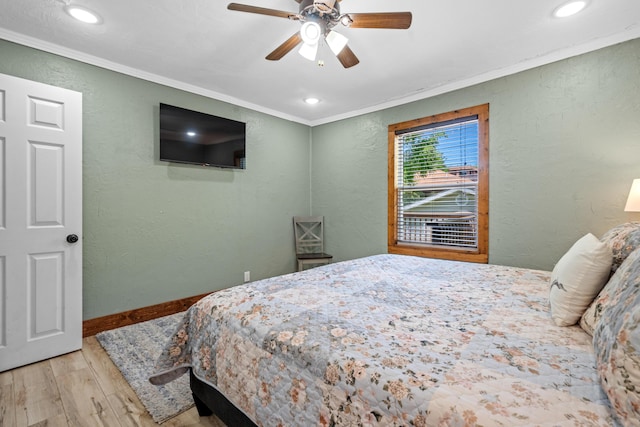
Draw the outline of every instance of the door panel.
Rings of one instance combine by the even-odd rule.
[[[72,91],[0,74],[0,255],[1,265],[0,278],[2,302],[0,306],[0,372],[9,369],[79,349],[82,341],[82,94]],[[77,243],[67,243],[67,234],[75,234],[81,237]]]
[[[28,121],[31,126],[39,126],[49,128],[62,130],[64,123],[63,121],[64,105],[65,104],[51,100],[29,97],[29,116]]]
[[[30,207],[30,214],[29,227],[53,226],[63,226],[64,222],[63,215],[64,196],[63,177],[63,161],[64,157],[63,146],[30,141],[29,158],[28,162],[30,183],[28,199]]]
[[[64,318],[63,305],[64,284],[63,279],[63,253],[50,253],[48,254],[32,254],[29,258],[29,294],[27,298],[29,302],[27,313],[29,324],[30,323],[28,341],[50,337],[64,332],[63,322]]]
[[[0,134],[0,230],[3,230],[5,227],[5,199],[6,195],[5,182],[6,182],[5,177],[5,139]],[[1,108],[1,103],[2,99],[0,97],[0,110]],[[2,116],[0,111],[0,122]]]
[[[1,297],[0,306],[0,351],[1,353],[6,346],[6,303],[7,302],[6,295],[6,286],[5,263],[5,257],[0,255],[0,299]]]

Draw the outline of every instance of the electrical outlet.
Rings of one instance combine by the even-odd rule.
[[[250,280],[250,271],[245,271],[244,274],[244,282],[249,282]]]

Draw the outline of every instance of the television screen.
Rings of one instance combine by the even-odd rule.
[[[161,103],[159,116],[160,132],[160,147],[159,152],[161,161],[195,164],[206,166],[245,169],[245,147],[246,123],[236,121]]]

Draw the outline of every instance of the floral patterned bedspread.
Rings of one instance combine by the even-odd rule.
[[[377,255],[250,283],[211,294],[191,307],[159,358],[151,382],[167,383],[193,368],[195,376],[217,388],[260,426],[507,426],[532,425],[548,426],[615,425],[609,404],[599,384],[590,336],[578,327],[555,327],[548,310],[548,272],[510,267],[446,261],[396,255]]]

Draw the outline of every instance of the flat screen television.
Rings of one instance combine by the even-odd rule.
[[[246,123],[186,109],[161,103],[159,108],[160,142],[159,157],[161,161],[183,163],[225,168],[245,169]]]

